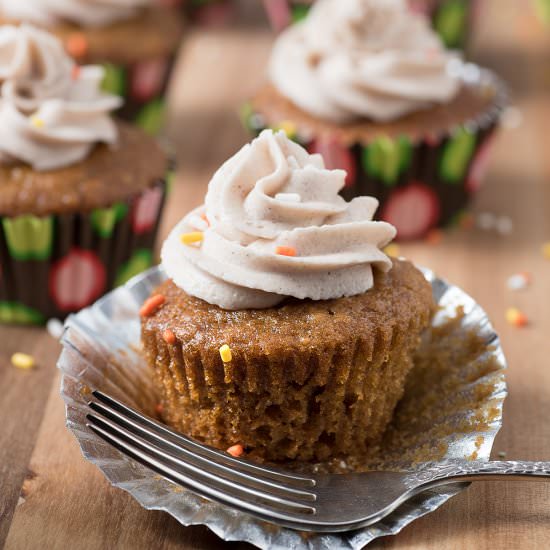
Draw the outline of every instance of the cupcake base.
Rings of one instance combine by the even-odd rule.
[[[165,296],[165,305],[142,323],[142,340],[163,407],[165,421],[179,431],[222,449],[240,442],[250,456],[271,461],[324,461],[340,456],[362,456],[380,440],[404,389],[405,378],[412,366],[412,354],[419,344],[421,332],[429,325],[433,304],[430,287],[420,272],[407,262],[396,261],[388,274],[376,273],[374,288],[362,295],[320,302],[289,300],[279,307],[265,310],[226,311],[187,295],[169,280],[155,291]],[[218,350],[225,343],[232,349],[232,360],[224,364]],[[167,328],[175,334],[176,341],[168,344],[163,337]]]

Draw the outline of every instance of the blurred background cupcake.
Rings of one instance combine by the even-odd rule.
[[[399,239],[421,238],[434,227],[449,225],[458,219],[481,182],[493,133],[497,126],[506,95],[503,85],[495,75],[472,64],[465,64],[447,49],[422,15],[409,11],[405,0],[319,0],[302,21],[286,29],[276,40],[269,64],[269,81],[244,108],[243,115],[247,127],[254,133],[267,128],[281,129],[312,152],[322,153],[329,167],[345,169],[349,174],[343,196],[374,195],[381,201],[380,217],[397,227]]]
[[[61,318],[92,303],[106,291],[149,266],[152,261],[152,250],[165,197],[168,161],[154,139],[140,129],[112,119],[110,113],[120,107],[123,99],[100,90],[105,71],[101,66],[78,66],[65,52],[62,43],[51,34],[28,25],[0,27],[0,73],[1,91],[0,114],[0,322],[40,324],[52,317]]]
[[[164,98],[183,30],[183,16],[163,0],[95,0],[83,2],[79,0],[0,0],[0,24],[28,23],[45,28],[61,39],[67,52],[80,64],[97,64],[103,66],[105,74],[102,87],[105,91],[121,96],[125,100],[118,114],[121,118],[132,121],[151,134],[157,134],[162,127],[165,108]]]
[[[409,7],[415,12],[423,14],[429,18],[433,27],[447,48],[466,48],[474,19],[477,12],[477,5],[480,0],[408,0]],[[280,31],[289,25],[302,19],[306,16],[314,0],[263,0],[267,14],[274,29]]]

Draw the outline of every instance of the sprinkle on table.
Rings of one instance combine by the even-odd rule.
[[[140,309],[139,314],[142,317],[148,317],[152,315],[163,305],[165,301],[165,297],[160,294],[152,296],[145,301]]]
[[[387,255],[391,257],[399,257],[400,255],[400,246],[394,243],[391,243],[384,248],[383,252]]]
[[[244,448],[242,444],[237,444],[228,448],[226,452],[232,456],[237,458],[243,455],[244,452]]]
[[[545,243],[542,246],[542,253],[543,257],[549,260],[550,260],[550,241]]]
[[[163,335],[162,335],[164,340],[167,344],[171,345],[175,344],[176,340],[176,336],[172,330],[171,329],[167,329],[163,331]]]
[[[17,352],[12,355],[11,360],[12,365],[19,369],[28,370],[34,368],[36,364],[36,362],[33,356],[23,353]]]
[[[276,255],[281,255],[285,256],[294,257],[298,254],[295,248],[290,246],[277,246],[275,250]]]
[[[191,232],[182,234],[180,237],[181,242],[186,245],[189,245],[202,242],[203,238],[203,232],[197,231],[193,232]]]
[[[220,357],[224,363],[228,363],[232,361],[232,352],[230,347],[226,343],[219,348]]]
[[[443,238],[443,233],[440,229],[434,228],[428,232],[425,239],[427,243],[434,246],[439,244],[442,242]]]
[[[530,273],[526,272],[522,272],[510,276],[507,280],[507,285],[508,289],[513,291],[522,290],[528,287],[531,282],[532,278]]]
[[[506,315],[506,320],[512,325],[516,327],[524,327],[528,324],[528,320],[525,314],[515,307],[507,308]]]
[[[78,59],[84,57],[88,52],[89,46],[88,41],[86,37],[83,33],[76,32],[70,34],[67,38],[65,44],[66,51],[73,57]]]

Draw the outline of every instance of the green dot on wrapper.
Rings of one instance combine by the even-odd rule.
[[[127,83],[126,74],[126,70],[122,67],[109,63],[103,64],[104,76],[101,85],[101,89],[106,92],[124,97],[126,94]]]
[[[155,136],[159,133],[163,126],[165,117],[165,102],[161,99],[155,99],[144,106],[137,116],[135,121],[137,125],[150,135]]]
[[[412,145],[409,139],[403,136],[396,139],[392,139],[388,137],[382,137],[375,140],[364,148],[362,159],[365,171],[371,176],[382,181],[384,183],[389,186],[395,185],[399,178],[409,167],[412,157]]]
[[[46,319],[41,313],[31,308],[17,302],[0,301],[0,323],[27,325],[40,325],[45,323]]]
[[[476,135],[462,128],[452,135],[443,150],[440,160],[440,174],[442,179],[448,183],[457,184],[461,182],[465,176],[476,146]]]
[[[153,256],[151,251],[146,249],[142,249],[135,252],[132,256],[118,271],[115,281],[115,286],[119,286],[124,284],[133,277],[147,269],[152,265]]]
[[[447,0],[438,8],[434,18],[434,27],[440,36],[443,42],[447,48],[452,48],[461,47],[464,43],[467,28],[468,10],[467,0]]]
[[[113,233],[116,223],[116,212],[114,208],[106,208],[102,209],[96,209],[91,212],[91,223],[94,230],[98,235],[104,238],[110,237]]]
[[[22,215],[15,218],[2,218],[2,224],[8,249],[11,256],[16,259],[21,261],[32,260],[44,260],[50,257],[53,244],[54,224],[53,216],[39,217],[32,215]]]

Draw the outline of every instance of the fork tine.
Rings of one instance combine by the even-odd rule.
[[[235,458],[223,452],[196,442],[182,434],[176,433],[165,425],[143,415],[134,409],[107,395],[100,391],[96,390],[91,393],[114,413],[118,413],[127,419],[131,419],[139,423],[142,428],[163,438],[168,438],[174,443],[188,451],[229,467],[236,471],[251,474],[257,477],[266,477],[278,482],[306,488],[315,487],[315,481],[310,477],[280,471],[275,468],[262,466]]]
[[[219,463],[214,459],[208,458],[193,452],[173,442],[165,436],[161,436],[156,433],[144,427],[139,423],[106,406],[101,403],[91,402],[90,407],[96,412],[102,415],[132,434],[162,450],[176,460],[180,459],[196,467],[209,470],[213,475],[266,491],[273,491],[280,493],[283,497],[314,501],[315,497],[312,493],[297,489],[254,475],[236,470],[231,467]]]
[[[248,489],[244,487],[219,478],[199,468],[173,458],[109,421],[91,414],[86,417],[93,423],[88,425],[95,433],[127,455],[171,480],[188,488],[206,497],[238,508],[266,519],[275,517],[286,522],[296,522],[299,515],[304,514],[310,515],[315,513],[315,508],[258,491]],[[236,492],[242,496],[232,496],[228,491]],[[285,513],[284,509],[293,514]]]

